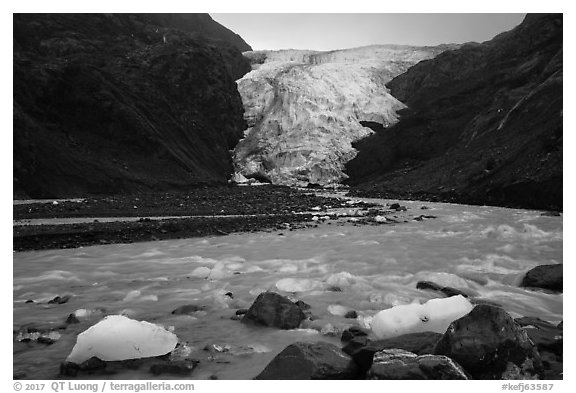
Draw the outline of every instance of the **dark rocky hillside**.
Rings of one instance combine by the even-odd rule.
[[[407,104],[409,108],[401,112],[401,121],[392,128],[376,130],[376,134],[357,143],[358,156],[346,166],[357,195],[416,198],[545,209],[562,209],[563,81],[562,71],[563,15],[528,15],[518,27],[482,44],[469,43],[456,50],[444,52],[431,60],[422,61],[387,84],[394,96]]]
[[[213,21],[208,15],[84,14],[14,14],[14,109],[13,181],[15,197],[67,197],[155,190],[183,189],[200,184],[224,182],[233,170],[229,152],[240,139],[245,128],[242,103],[234,82],[251,68],[240,52],[251,49],[240,37]]]

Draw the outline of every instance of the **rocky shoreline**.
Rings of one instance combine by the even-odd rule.
[[[318,196],[311,193],[280,186],[237,186],[203,187],[184,192],[162,193],[148,193],[86,198],[73,201],[56,201],[49,203],[18,204],[13,206],[13,217],[15,221],[13,232],[13,250],[18,251],[63,248],[71,248],[93,245],[225,235],[236,232],[252,232],[264,230],[293,230],[298,228],[318,226],[318,219],[305,212],[323,213],[330,208],[349,206],[340,199]],[[25,219],[95,218],[92,222],[54,225],[25,225]],[[137,221],[100,222],[97,217],[140,217]],[[373,205],[358,202],[354,206],[366,209]],[[182,218],[163,219],[163,217],[181,216]]]

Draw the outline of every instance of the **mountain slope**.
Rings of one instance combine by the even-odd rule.
[[[347,165],[346,172],[350,177],[349,184],[356,186],[358,195],[406,197],[536,208],[562,209],[562,14],[552,15],[528,15],[518,27],[482,44],[466,44],[457,50],[445,52],[433,59],[419,63],[387,84],[393,96],[407,104],[408,108],[400,112],[400,122],[390,129],[384,130],[357,143],[358,156]]]
[[[251,59],[253,70],[238,81],[238,88],[241,94],[249,127],[245,132],[245,137],[234,149],[234,162],[237,171],[248,177],[265,178],[276,184],[305,186],[310,183],[325,185],[337,184],[346,177],[343,171],[344,164],[355,156],[356,152],[352,147],[352,142],[371,134],[372,130],[363,122],[378,123],[387,127],[397,121],[396,112],[405,106],[389,94],[384,84],[419,61],[434,56],[448,47],[415,47],[391,46],[374,46],[327,52],[293,50],[249,52],[244,54]]]
[[[225,182],[232,170],[229,150],[235,146],[245,128],[242,105],[234,81],[250,69],[249,65],[234,44],[217,37],[209,38],[210,31],[203,31],[202,25],[185,31],[177,27],[199,18],[209,26],[210,18],[191,15],[171,19],[167,16],[117,14],[14,14],[14,195],[18,197],[65,197],[182,188],[209,182]]]

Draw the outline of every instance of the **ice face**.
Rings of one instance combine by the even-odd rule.
[[[115,361],[159,356],[171,352],[176,346],[178,339],[176,335],[155,324],[143,321],[138,321],[119,315],[113,315],[105,318],[85,331],[78,335],[76,344],[67,358],[67,361],[79,364],[95,356],[104,361]]]

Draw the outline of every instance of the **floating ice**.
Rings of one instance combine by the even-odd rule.
[[[111,315],[78,335],[76,343],[68,357],[67,361],[79,364],[95,356],[104,361],[114,361],[152,357],[164,355],[172,351],[176,346],[178,339],[176,335],[157,325],[143,321],[138,321],[119,315]]]
[[[413,304],[396,306],[386,310],[381,311],[374,316],[371,325],[372,332],[379,338],[387,338],[410,333],[429,331],[441,333],[445,332],[451,322],[467,314],[472,310],[473,306],[467,299],[460,295],[447,298],[437,299],[433,299],[423,304]]]

